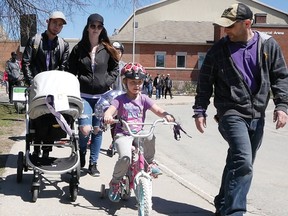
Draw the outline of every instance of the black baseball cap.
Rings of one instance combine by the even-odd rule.
[[[225,9],[221,16],[221,18],[217,20],[214,24],[224,27],[228,27],[232,25],[236,22],[240,20],[244,20],[248,19],[252,20],[253,18],[253,13],[250,8],[246,5],[242,3],[238,3],[230,6],[229,8]]]
[[[94,13],[96,14],[92,14],[88,17],[87,22],[87,24],[89,24],[93,23],[97,21],[101,23],[103,26],[104,24],[104,19],[100,14]]]

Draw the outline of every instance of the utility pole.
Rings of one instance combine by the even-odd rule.
[[[135,0],[133,0],[133,46],[132,61],[134,64],[135,60],[135,43],[136,33],[135,22],[136,24],[135,19]]]

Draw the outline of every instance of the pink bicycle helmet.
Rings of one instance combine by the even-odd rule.
[[[124,76],[126,78],[139,80],[140,79],[145,79],[146,77],[146,71],[144,67],[140,64],[135,62],[136,63],[130,63],[132,62],[128,63],[122,68],[121,72],[121,76]]]

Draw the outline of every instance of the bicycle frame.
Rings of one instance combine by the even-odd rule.
[[[159,123],[169,125],[175,125],[178,123],[172,122],[168,122],[164,119],[158,119],[151,123],[128,123],[121,119],[119,120],[115,120],[115,123],[121,123],[125,125],[130,135],[135,138],[138,138],[136,145],[134,149],[132,147],[132,153],[131,162],[128,171],[126,175],[122,180],[120,185],[121,191],[121,199],[127,199],[130,195],[131,188],[133,189],[138,203],[138,215],[149,215],[152,208],[152,177],[151,173],[147,167],[145,170],[145,162],[148,168],[148,163],[145,161],[144,154],[143,145],[144,139],[148,137],[153,134],[154,130]],[[129,125],[148,125],[151,127],[147,133],[138,133],[136,134],[131,131]],[[139,157],[135,160],[136,155]],[[129,181],[129,187],[128,185],[127,178]]]
[[[142,176],[150,180],[152,179],[150,173],[148,173],[148,170],[145,170],[145,162],[148,166],[148,163],[145,161],[143,148],[142,145],[143,141],[144,143],[144,138],[140,138],[142,139],[137,141],[137,146],[132,149],[132,157],[131,162],[129,168],[131,170],[130,180],[130,189],[132,189],[136,190],[136,187],[139,183],[139,177]],[[138,158],[139,159],[135,160],[135,157],[137,153]]]

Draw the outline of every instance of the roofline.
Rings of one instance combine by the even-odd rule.
[[[174,45],[210,45],[214,42],[209,41],[203,42],[166,42],[150,41],[137,41],[134,43],[139,44],[154,44],[161,45],[165,44]],[[134,42],[132,41],[125,40],[127,41],[122,40],[121,42],[125,44],[131,44]]]
[[[139,8],[135,10],[135,14],[140,11],[145,9],[149,7],[155,6],[155,5],[163,3],[169,0],[163,0],[161,1],[147,5]],[[119,29],[120,30],[126,25],[129,20],[133,18],[133,12],[126,20],[124,23]]]
[[[268,28],[286,28],[287,30],[288,26],[288,23],[287,25],[283,24],[273,24],[259,23],[255,23],[257,24],[252,24],[252,30],[254,26],[255,27]]]
[[[276,8],[264,3],[257,0],[249,0],[255,3],[271,9],[284,14],[288,16],[288,13],[279,9]],[[160,4],[161,4],[168,1],[169,0],[163,0],[161,1],[147,5],[135,10],[135,15],[138,12],[147,8],[150,7]],[[129,20],[133,18],[133,12],[126,20],[124,23],[119,29],[120,30],[126,25]]]
[[[257,0],[251,0],[251,1],[261,5],[269,8],[273,10],[277,11],[286,15],[288,15],[288,13],[284,11],[281,10],[269,5],[264,3]]]

